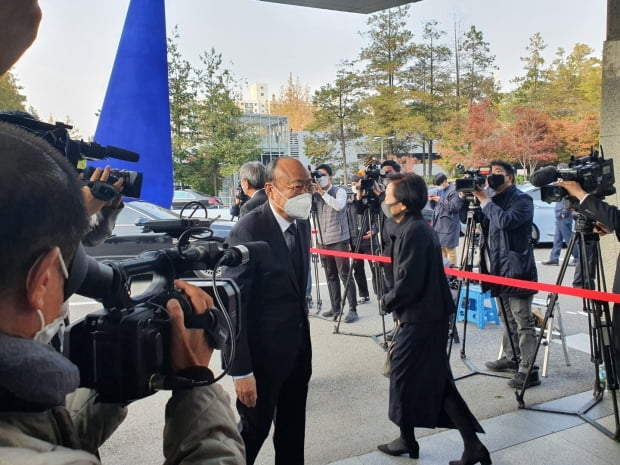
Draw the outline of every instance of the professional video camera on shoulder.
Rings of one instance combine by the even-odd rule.
[[[110,200],[119,192],[114,189],[110,189],[101,184],[114,184],[119,178],[123,178],[123,196],[135,198],[140,198],[143,174],[135,171],[112,169],[106,182],[93,184],[88,181],[95,168],[86,166],[87,160],[101,160],[109,158],[113,158],[126,161],[135,162],[139,161],[139,153],[112,146],[102,146],[94,142],[88,142],[72,140],[68,131],[72,126],[57,122],[53,124],[45,123],[24,112],[18,111],[5,111],[0,113],[0,121],[5,121],[20,127],[44,139],[66,157],[79,173],[83,173],[83,179],[89,186],[95,197],[105,200]]]
[[[381,185],[381,180],[385,178],[388,174],[385,170],[381,168],[377,161],[371,158],[368,162],[366,162],[362,170],[358,171],[358,175],[360,179],[360,190],[362,190],[365,196],[374,194],[375,182]]]
[[[463,164],[457,164],[456,168],[460,170],[462,174],[462,177],[455,180],[455,187],[457,191],[470,195],[478,188],[483,188],[486,183],[486,178],[490,173],[490,167],[481,167],[477,169],[472,169],[466,170]]]
[[[572,156],[567,168],[545,167],[538,170],[531,176],[530,182],[535,186],[541,188],[541,199],[549,203],[568,198],[569,202],[573,202],[577,199],[568,197],[568,192],[562,187],[555,185],[549,185],[559,180],[576,181],[588,193],[601,199],[616,192],[614,185],[615,179],[612,159],[604,159],[602,147],[599,152],[592,149],[590,154],[579,158]]]
[[[216,270],[221,266],[235,266],[253,260],[266,259],[270,253],[266,242],[256,242],[228,248],[221,239],[214,238],[209,228],[190,228],[181,234],[176,248],[145,252],[137,258],[116,262],[99,262],[85,255],[82,248],[78,249],[70,277],[80,283],[77,294],[102,301],[104,309],[92,313],[70,325],[64,335],[64,354],[80,369],[80,385],[95,389],[101,401],[125,403],[148,396],[161,389],[179,389],[215,383],[226,374],[234,357],[236,338],[240,330],[240,293],[234,281],[216,278]],[[210,347],[222,351],[223,373],[213,380],[197,381],[176,377],[170,368],[170,320],[165,304],[172,298],[178,299],[183,309],[186,327],[203,329]],[[199,315],[195,315],[188,297],[174,287],[174,280],[194,270],[213,270],[212,287],[192,279],[186,279],[201,287],[212,296],[217,306]],[[153,280],[142,295],[132,296],[130,290],[132,279],[152,274]],[[171,228],[178,231],[178,225]]]

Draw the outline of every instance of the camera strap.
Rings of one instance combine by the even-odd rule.
[[[196,387],[209,385],[214,383],[215,379],[213,374],[209,368],[202,366],[193,366],[179,371],[176,375],[170,376],[156,376],[150,381],[156,390],[169,390],[190,389]]]

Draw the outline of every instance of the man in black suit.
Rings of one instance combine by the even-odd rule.
[[[237,353],[230,372],[233,377],[237,398],[241,434],[245,442],[247,464],[253,464],[273,422],[276,464],[304,464],[305,415],[308,384],[311,374],[311,349],[305,290],[308,277],[310,232],[307,220],[311,209],[310,174],[298,159],[282,157],[273,161],[268,167],[265,188],[268,201],[241,218],[228,235],[228,244],[233,245],[254,241],[265,241],[271,246],[272,255],[267,259],[252,261],[245,265],[223,269],[221,276],[234,279],[242,294],[241,333],[238,338]]]

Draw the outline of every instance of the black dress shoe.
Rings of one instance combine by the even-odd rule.
[[[491,465],[492,463],[489,452],[484,445],[480,444],[479,446],[473,449],[465,449],[460,460],[450,461],[448,465],[474,465],[478,463],[482,465]]]
[[[419,445],[417,441],[415,441],[411,448],[408,448],[403,438],[400,437],[387,444],[382,444],[377,446],[379,450],[389,455],[394,456],[399,456],[403,454],[408,453],[410,458],[415,459],[419,458]]]

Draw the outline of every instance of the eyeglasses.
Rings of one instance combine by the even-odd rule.
[[[289,185],[284,183],[280,181],[278,181],[278,183],[297,194],[300,194],[305,193],[309,191],[311,187],[311,182],[309,181],[305,183],[298,182],[293,185]]]

